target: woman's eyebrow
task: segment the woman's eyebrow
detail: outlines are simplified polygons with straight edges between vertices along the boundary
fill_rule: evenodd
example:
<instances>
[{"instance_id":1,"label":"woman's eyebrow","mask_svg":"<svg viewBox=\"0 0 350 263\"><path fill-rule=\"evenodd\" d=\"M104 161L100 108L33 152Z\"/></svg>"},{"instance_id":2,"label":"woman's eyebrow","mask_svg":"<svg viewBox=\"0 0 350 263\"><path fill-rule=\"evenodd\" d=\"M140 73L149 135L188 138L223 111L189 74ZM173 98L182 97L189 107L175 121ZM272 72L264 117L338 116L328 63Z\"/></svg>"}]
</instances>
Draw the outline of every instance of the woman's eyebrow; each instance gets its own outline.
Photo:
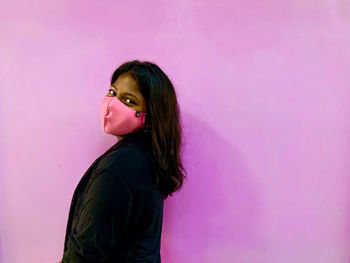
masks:
<instances>
[{"instance_id":1,"label":"woman's eyebrow","mask_svg":"<svg viewBox=\"0 0 350 263\"><path fill-rule=\"evenodd\" d=\"M131 97L133 97L140 102L140 100L133 94L126 92L122 94L133 96ZM111 86L115 88L116 89L118 88L113 84Z\"/></svg>"}]
</instances>

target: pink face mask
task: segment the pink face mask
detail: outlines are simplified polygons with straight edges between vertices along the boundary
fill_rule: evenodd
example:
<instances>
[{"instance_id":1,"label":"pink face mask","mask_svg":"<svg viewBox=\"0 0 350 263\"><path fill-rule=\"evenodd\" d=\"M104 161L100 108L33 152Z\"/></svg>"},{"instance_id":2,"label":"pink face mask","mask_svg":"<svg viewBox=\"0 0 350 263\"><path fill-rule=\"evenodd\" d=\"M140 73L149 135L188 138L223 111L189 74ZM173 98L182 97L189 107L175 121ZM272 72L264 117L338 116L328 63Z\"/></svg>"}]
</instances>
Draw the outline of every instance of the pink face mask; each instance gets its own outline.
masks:
<instances>
[{"instance_id":1,"label":"pink face mask","mask_svg":"<svg viewBox=\"0 0 350 263\"><path fill-rule=\"evenodd\" d=\"M136 111L130 108L123 103L116 97L107 97L107 96L103 98L101 105L101 116L102 128L106 133L114 135L123 135L134 132L142 128L145 122L145 112Z\"/></svg>"}]
</instances>

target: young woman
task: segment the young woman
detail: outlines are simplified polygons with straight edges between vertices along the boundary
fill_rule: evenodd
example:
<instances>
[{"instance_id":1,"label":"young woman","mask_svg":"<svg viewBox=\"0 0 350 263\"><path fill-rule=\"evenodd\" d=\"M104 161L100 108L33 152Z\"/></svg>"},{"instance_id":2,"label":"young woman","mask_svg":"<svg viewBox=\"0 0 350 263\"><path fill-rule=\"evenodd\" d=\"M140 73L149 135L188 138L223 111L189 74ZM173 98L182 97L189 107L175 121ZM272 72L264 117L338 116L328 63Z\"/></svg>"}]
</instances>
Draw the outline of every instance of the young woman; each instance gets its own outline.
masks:
<instances>
[{"instance_id":1,"label":"young woman","mask_svg":"<svg viewBox=\"0 0 350 263\"><path fill-rule=\"evenodd\" d=\"M161 263L160 249L163 213L163 201L175 191L179 191L185 178L185 171L180 159L181 135L180 115L175 91L171 82L164 72L156 65L150 62L142 62L135 60L124 63L116 69L111 78L111 85L101 103L101 122L104 132L116 136L119 141L93 162L79 182L74 192L71 204L66 231L62 263L118 262L123 263L131 262L156 263Z\"/></svg>"}]
</instances>

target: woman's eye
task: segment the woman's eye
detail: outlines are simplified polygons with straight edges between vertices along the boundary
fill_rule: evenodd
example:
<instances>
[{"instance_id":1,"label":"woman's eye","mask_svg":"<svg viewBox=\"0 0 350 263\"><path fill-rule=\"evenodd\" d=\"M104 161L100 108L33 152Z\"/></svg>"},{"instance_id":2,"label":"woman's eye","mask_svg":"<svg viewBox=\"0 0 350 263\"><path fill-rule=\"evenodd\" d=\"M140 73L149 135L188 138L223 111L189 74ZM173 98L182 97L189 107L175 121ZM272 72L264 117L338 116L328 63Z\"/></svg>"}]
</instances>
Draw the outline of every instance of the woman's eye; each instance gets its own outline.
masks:
<instances>
[{"instance_id":1,"label":"woman's eye","mask_svg":"<svg viewBox=\"0 0 350 263\"><path fill-rule=\"evenodd\" d=\"M116 95L116 92L114 90L110 89L109 88L108 93L112 95ZM128 98L126 98L125 101L128 100L127 103L131 104L135 104L134 101Z\"/></svg>"},{"instance_id":2,"label":"woman's eye","mask_svg":"<svg viewBox=\"0 0 350 263\"><path fill-rule=\"evenodd\" d=\"M127 103L135 104L133 101L128 98L125 99L131 101L129 102Z\"/></svg>"},{"instance_id":3,"label":"woman's eye","mask_svg":"<svg viewBox=\"0 0 350 263\"><path fill-rule=\"evenodd\" d=\"M109 94L114 95L112 92L116 93L115 92L115 91L111 89L108 90Z\"/></svg>"}]
</instances>

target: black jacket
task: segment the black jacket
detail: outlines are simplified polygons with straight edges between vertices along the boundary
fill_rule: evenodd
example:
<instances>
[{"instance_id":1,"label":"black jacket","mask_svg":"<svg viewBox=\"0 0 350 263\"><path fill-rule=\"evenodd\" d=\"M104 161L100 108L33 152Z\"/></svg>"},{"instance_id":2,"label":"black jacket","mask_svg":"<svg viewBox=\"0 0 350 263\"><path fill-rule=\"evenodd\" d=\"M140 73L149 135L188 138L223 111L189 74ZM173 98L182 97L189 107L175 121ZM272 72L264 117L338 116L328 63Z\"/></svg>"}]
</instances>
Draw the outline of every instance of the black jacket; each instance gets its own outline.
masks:
<instances>
[{"instance_id":1,"label":"black jacket","mask_svg":"<svg viewBox=\"0 0 350 263\"><path fill-rule=\"evenodd\" d=\"M79 182L74 192L70 208L64 244L63 263L90 263L94 262L127 263L131 262L148 263L161 263L160 250L163 213L163 200L157 186L156 179L152 164L154 160L147 149L135 143L131 143L101 156L89 167Z\"/></svg>"}]
</instances>

